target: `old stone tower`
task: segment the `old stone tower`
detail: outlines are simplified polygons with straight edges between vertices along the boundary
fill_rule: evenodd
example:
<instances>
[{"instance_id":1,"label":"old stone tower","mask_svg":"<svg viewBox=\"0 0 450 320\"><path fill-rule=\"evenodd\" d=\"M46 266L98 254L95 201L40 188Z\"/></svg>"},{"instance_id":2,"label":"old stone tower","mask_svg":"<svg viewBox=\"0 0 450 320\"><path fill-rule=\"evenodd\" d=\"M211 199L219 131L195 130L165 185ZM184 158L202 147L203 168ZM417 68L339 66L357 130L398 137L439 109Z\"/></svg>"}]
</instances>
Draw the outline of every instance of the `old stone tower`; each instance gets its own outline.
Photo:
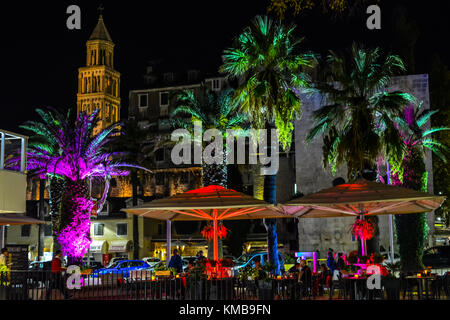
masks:
<instances>
[{"instance_id":1,"label":"old stone tower","mask_svg":"<svg viewBox=\"0 0 450 320\"><path fill-rule=\"evenodd\" d=\"M101 13L98 22L86 45L87 50L86 55L86 66L79 68L78 79L77 108L77 112L85 111L90 115L95 109L100 109L99 117L100 119L98 127L94 129L94 134L114 123L120 121L120 73L114 69L114 44L111 37L106 28Z\"/></svg>"}]
</instances>

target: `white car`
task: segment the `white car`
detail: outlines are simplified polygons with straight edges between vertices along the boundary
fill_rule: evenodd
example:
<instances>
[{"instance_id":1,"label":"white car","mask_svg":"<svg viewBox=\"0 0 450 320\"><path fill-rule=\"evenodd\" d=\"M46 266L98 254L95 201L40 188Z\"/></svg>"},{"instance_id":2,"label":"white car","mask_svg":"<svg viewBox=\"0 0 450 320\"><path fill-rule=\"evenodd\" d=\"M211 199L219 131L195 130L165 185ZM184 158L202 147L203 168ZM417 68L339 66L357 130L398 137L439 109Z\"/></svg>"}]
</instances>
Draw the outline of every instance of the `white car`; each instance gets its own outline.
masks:
<instances>
[{"instance_id":1,"label":"white car","mask_svg":"<svg viewBox=\"0 0 450 320\"><path fill-rule=\"evenodd\" d=\"M159 258L155 257L145 257L141 259L143 260L152 268L156 266L160 261L161 263L161 260Z\"/></svg>"},{"instance_id":2,"label":"white car","mask_svg":"<svg viewBox=\"0 0 450 320\"><path fill-rule=\"evenodd\" d=\"M383 260L383 265L386 265L388 263L392 263L391 258L391 253L389 252L381 252L380 254L384 256L385 258L384 262ZM394 261L392 262L396 263L400 261L400 257L399 254L395 253L394 254Z\"/></svg>"}]
</instances>

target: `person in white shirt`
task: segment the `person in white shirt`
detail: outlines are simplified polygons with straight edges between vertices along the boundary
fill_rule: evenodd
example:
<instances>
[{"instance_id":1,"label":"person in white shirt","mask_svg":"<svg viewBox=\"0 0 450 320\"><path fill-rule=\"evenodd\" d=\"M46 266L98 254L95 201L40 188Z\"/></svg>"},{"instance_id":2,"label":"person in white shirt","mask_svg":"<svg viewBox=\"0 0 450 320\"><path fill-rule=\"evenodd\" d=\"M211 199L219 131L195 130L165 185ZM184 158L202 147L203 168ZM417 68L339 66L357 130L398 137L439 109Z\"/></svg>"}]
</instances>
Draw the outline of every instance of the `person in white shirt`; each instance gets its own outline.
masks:
<instances>
[{"instance_id":1,"label":"person in white shirt","mask_svg":"<svg viewBox=\"0 0 450 320\"><path fill-rule=\"evenodd\" d=\"M7 259L8 257L8 253L6 248L4 248L1 250L0 259L0 265L7 265L8 260Z\"/></svg>"}]
</instances>

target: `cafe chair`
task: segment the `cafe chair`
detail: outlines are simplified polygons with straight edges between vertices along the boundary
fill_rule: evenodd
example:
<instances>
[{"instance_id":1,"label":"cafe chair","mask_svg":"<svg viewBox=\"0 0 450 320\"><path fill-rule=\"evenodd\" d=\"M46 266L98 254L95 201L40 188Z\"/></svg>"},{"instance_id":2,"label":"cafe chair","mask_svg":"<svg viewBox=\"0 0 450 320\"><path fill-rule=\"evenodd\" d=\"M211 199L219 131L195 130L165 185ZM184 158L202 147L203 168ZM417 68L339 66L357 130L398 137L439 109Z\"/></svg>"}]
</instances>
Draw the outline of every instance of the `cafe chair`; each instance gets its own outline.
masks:
<instances>
[{"instance_id":1,"label":"cafe chair","mask_svg":"<svg viewBox=\"0 0 450 320\"><path fill-rule=\"evenodd\" d=\"M330 301L333 298L334 294L334 290L337 289L338 291L338 299L341 299L342 296L345 300L346 298L346 289L344 280L343 280L341 275L339 272L338 279L339 280L331 280L330 284L329 297Z\"/></svg>"}]
</instances>

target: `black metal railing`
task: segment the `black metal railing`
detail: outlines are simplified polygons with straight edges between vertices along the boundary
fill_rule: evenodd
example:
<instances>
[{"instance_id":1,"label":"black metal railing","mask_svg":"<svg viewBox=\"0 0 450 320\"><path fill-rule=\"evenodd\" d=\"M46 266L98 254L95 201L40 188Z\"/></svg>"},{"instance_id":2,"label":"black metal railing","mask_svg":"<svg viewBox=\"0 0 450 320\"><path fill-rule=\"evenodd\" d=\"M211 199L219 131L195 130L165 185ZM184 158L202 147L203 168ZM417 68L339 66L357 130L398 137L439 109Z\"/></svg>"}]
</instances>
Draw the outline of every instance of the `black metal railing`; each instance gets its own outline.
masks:
<instances>
[{"instance_id":1,"label":"black metal railing","mask_svg":"<svg viewBox=\"0 0 450 320\"><path fill-rule=\"evenodd\" d=\"M76 300L218 300L292 300L324 298L328 300L328 294L321 289L319 295L313 281L307 284L298 283L296 279L272 279L268 281L256 280L244 280L236 277L217 279L208 279L205 274L188 274L175 276L158 276L147 270L140 270L111 274L81 274L78 278L74 275L54 274L50 271L14 271L0 273L0 300L61 300L65 299ZM438 283L439 293L430 295L430 299L450 299L450 276L445 276ZM344 285L342 294L344 299L353 299ZM386 299L387 295L381 289L379 299ZM340 293L336 286L337 297L343 297ZM371 299L371 295L366 295L363 299Z\"/></svg>"}]
</instances>

